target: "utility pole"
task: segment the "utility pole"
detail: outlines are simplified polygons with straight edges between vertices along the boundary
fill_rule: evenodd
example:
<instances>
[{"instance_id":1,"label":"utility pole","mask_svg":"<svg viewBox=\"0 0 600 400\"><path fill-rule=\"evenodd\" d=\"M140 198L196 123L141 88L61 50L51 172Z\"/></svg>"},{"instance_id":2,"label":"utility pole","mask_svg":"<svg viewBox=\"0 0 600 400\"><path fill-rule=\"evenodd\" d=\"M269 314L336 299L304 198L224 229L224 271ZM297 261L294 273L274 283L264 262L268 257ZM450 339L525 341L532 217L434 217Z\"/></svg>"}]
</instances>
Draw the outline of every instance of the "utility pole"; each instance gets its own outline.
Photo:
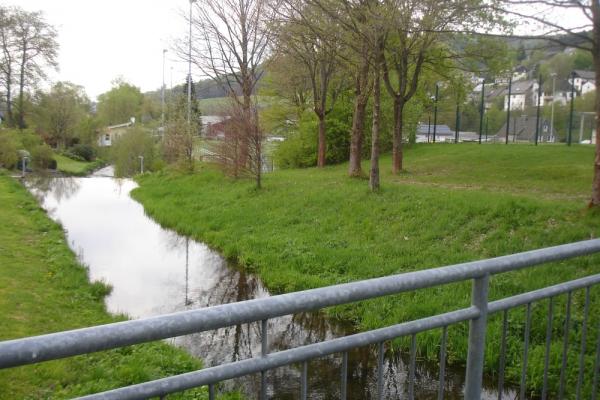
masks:
<instances>
[{"instance_id":1,"label":"utility pole","mask_svg":"<svg viewBox=\"0 0 600 400\"><path fill-rule=\"evenodd\" d=\"M539 131L540 113L540 108L542 93L542 79L541 72L539 76L538 87L537 109L536 118L536 125L535 136L534 140L536 147L538 144Z\"/></svg>"},{"instance_id":2,"label":"utility pole","mask_svg":"<svg viewBox=\"0 0 600 400\"><path fill-rule=\"evenodd\" d=\"M436 81L435 90L434 110L434 118L433 137L433 141L435 144L436 140L437 120L437 108L439 92L439 85Z\"/></svg>"},{"instance_id":3,"label":"utility pole","mask_svg":"<svg viewBox=\"0 0 600 400\"><path fill-rule=\"evenodd\" d=\"M482 141L483 127L483 119L485 111L484 97L485 89L485 78L482 83L481 101L480 110L480 116L479 137L479 143L480 145Z\"/></svg>"},{"instance_id":4,"label":"utility pole","mask_svg":"<svg viewBox=\"0 0 600 400\"><path fill-rule=\"evenodd\" d=\"M508 92L507 109L506 131L505 144L508 144L509 136L510 117L511 105L512 84L512 71L509 78Z\"/></svg>"},{"instance_id":5,"label":"utility pole","mask_svg":"<svg viewBox=\"0 0 600 400\"><path fill-rule=\"evenodd\" d=\"M188 128L192 127L191 126L191 86L192 82L191 75L191 68L192 36L192 6L196 0L189 0L189 26L188 61L188 67L187 90L187 120Z\"/></svg>"},{"instance_id":6,"label":"utility pole","mask_svg":"<svg viewBox=\"0 0 600 400\"><path fill-rule=\"evenodd\" d=\"M163 132L162 132L164 135L165 117L165 56L167 52L167 49L163 49L162 72L162 76L161 97L161 125Z\"/></svg>"},{"instance_id":7,"label":"utility pole","mask_svg":"<svg viewBox=\"0 0 600 400\"><path fill-rule=\"evenodd\" d=\"M572 136L573 119L574 107L574 100L575 96L574 85L575 73L574 70L571 74L571 95L570 114L568 128L567 146L571 146Z\"/></svg>"}]
</instances>

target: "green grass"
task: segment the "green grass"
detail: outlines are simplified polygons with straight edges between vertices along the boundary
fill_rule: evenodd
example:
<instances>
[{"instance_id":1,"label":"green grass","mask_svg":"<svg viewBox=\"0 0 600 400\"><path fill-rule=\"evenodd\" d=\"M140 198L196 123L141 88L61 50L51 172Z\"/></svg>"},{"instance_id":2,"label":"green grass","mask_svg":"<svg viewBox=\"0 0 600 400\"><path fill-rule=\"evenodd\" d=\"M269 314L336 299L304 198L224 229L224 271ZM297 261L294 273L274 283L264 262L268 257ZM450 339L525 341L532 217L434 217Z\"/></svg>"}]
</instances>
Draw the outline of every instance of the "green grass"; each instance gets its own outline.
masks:
<instances>
[{"instance_id":1,"label":"green grass","mask_svg":"<svg viewBox=\"0 0 600 400\"><path fill-rule=\"evenodd\" d=\"M105 309L103 299L109 290L103 283L89 283L85 268L80 265L66 243L61 227L50 220L31 195L16 181L0 172L0 261L0 340L5 340L118 321L125 319L109 315ZM69 398L198 369L201 363L181 350L160 341L23 367L0 370L0 399L16 399ZM168 397L195 399L206 398L205 391L199 389L182 394Z\"/></svg>"},{"instance_id":2,"label":"green grass","mask_svg":"<svg viewBox=\"0 0 600 400\"><path fill-rule=\"evenodd\" d=\"M92 172L102 166L105 163L99 159L91 162L81 161L74 160L63 155L57 154L54 157L57 162L57 169L62 172L68 175L80 176L84 176Z\"/></svg>"},{"instance_id":3,"label":"green grass","mask_svg":"<svg viewBox=\"0 0 600 400\"><path fill-rule=\"evenodd\" d=\"M586 147L474 145L461 145L417 146L407 150L405 161L407 172L397 177L391 177L389 156L382 159L382 190L377 194L369 193L366 180L346 178L346 165L315 169L278 171L264 176L264 190L256 191L250 181L233 181L207 165L194 175L166 172L139 177L140 187L132 193L161 224L203 241L258 274L273 293L288 292L485 258L596 237L600 234L600 212L586 208L591 182L593 149ZM470 296L469 282L327 309L328 315L353 322L360 329L370 329L467 306ZM543 266L493 277L489 296L494 299L599 272L599 256ZM546 303L534 304L529 381L535 388L541 386ZM524 324L523 309L510 312L509 377L516 381L519 375ZM462 363L466 356L467 326L463 324L450 329L449 359L454 363ZM486 354L486 368L493 372L498 360L500 317L491 318ZM421 357L437 358L440 332L432 332L418 336ZM555 308L553 359L559 361L564 299L559 298ZM575 295L572 349L578 349L582 318L582 292ZM577 378L577 350L570 352L569 382ZM593 309L600 307L600 294L598 287L592 291ZM552 374L553 389L557 390L558 370L554 367ZM588 336L588 350L594 347L595 333ZM591 368L587 368L586 391L590 390ZM586 359L588 367L594 362L591 350ZM599 322L598 313L592 315L592 327ZM395 344L406 345L405 341L397 340Z\"/></svg>"}]
</instances>

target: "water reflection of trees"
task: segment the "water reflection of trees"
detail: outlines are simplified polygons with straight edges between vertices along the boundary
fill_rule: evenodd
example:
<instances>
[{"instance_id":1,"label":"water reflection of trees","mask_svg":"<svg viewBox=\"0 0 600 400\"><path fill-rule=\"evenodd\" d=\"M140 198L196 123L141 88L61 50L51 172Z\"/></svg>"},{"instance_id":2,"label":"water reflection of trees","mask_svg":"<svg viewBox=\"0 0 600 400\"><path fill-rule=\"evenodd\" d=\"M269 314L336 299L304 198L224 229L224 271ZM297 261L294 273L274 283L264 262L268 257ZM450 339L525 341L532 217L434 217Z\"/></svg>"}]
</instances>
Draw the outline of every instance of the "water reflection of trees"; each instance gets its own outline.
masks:
<instances>
[{"instance_id":1,"label":"water reflection of trees","mask_svg":"<svg viewBox=\"0 0 600 400\"><path fill-rule=\"evenodd\" d=\"M28 177L26 185L41 204L45 203L46 198L50 195L54 198L57 204L60 204L62 200L67 200L78 192L81 186L80 178L64 177L57 178L50 175L36 175Z\"/></svg>"}]
</instances>

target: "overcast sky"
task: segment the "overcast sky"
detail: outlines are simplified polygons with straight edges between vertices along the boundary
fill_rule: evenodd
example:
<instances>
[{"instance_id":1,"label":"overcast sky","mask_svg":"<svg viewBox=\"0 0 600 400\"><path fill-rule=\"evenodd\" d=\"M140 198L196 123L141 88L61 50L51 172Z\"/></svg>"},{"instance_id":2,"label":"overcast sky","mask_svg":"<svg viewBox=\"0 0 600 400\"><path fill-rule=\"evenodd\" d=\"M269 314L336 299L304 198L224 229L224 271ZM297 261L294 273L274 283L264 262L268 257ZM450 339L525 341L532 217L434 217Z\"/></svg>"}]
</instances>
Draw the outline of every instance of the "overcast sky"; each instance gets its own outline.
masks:
<instances>
[{"instance_id":1,"label":"overcast sky","mask_svg":"<svg viewBox=\"0 0 600 400\"><path fill-rule=\"evenodd\" d=\"M29 11L43 10L48 21L55 26L59 34L58 41L60 45L59 58L59 72L50 74L51 81L67 80L85 87L87 93L92 99L111 88L111 81L120 76L145 91L160 89L162 81L162 52L164 48L171 49L174 39L186 38L187 24L185 17L189 9L189 0L5 0L6 3L16 4ZM187 64L179 59L170 51L166 55L165 82L167 86L183 83L187 72ZM567 20L575 26L579 26L585 22L578 11L567 13L563 9L557 16L563 24ZM533 27L523 24L520 28L530 34ZM197 81L201 78L193 71L194 80Z\"/></svg>"},{"instance_id":2,"label":"overcast sky","mask_svg":"<svg viewBox=\"0 0 600 400\"><path fill-rule=\"evenodd\" d=\"M120 75L127 81L140 87L144 91L159 89L162 82L162 48L170 49L172 41L176 38L186 37L187 23L180 13L188 11L188 0L104 0L100 1L80 0L9 0L5 3L16 4L28 11L42 10L45 14L47 21L56 27L60 46L59 57L59 71L50 75L52 80L67 80L85 87L87 93L92 99L111 88L111 82ZM171 67L173 67L173 85L184 82L187 71L187 64L180 61L171 51L166 54L165 81L168 88L171 81Z\"/></svg>"}]
</instances>

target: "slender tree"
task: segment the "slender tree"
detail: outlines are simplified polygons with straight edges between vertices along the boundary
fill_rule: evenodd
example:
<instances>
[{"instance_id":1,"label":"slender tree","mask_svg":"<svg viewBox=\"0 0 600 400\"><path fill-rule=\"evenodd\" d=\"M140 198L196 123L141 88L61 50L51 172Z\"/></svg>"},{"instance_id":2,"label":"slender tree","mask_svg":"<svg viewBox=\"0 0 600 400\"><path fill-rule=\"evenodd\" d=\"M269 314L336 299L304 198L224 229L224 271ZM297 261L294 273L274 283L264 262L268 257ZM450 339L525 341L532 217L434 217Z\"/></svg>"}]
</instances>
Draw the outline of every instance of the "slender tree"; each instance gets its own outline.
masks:
<instances>
[{"instance_id":1,"label":"slender tree","mask_svg":"<svg viewBox=\"0 0 600 400\"><path fill-rule=\"evenodd\" d=\"M14 36L15 20L12 10L5 7L0 6L0 44L1 48L0 61L0 69L1 77L0 82L4 88L5 92L6 112L5 118L8 125L11 126L14 120L12 102L12 93L14 78L14 73L16 48L15 34Z\"/></svg>"},{"instance_id":2,"label":"slender tree","mask_svg":"<svg viewBox=\"0 0 600 400\"><path fill-rule=\"evenodd\" d=\"M251 150L256 153L249 156L250 144L262 142L262 130L253 124L259 124L256 100L254 96L256 86L262 74L262 65L267 58L268 46L272 37L272 31L268 23L272 20L272 8L268 6L267 0L199 0L195 4L192 22L193 30L192 61L205 74L212 78L228 91L235 108L240 110L240 117L245 123L241 128L239 160L235 163L244 168L254 159L253 172L257 187L261 187L261 166L257 167L262 159L262 145L254 145ZM187 49L177 49L187 60Z\"/></svg>"},{"instance_id":3,"label":"slender tree","mask_svg":"<svg viewBox=\"0 0 600 400\"><path fill-rule=\"evenodd\" d=\"M278 13L285 21L277 28L277 43L276 48L280 51L289 55L303 66L311 85L312 93L313 110L318 119L318 142L317 167L324 167L326 162L326 116L331 112L336 98L342 86L338 84L331 90L339 64L337 56L340 50L340 45L333 21L315 7L296 0L285 0L279 8Z\"/></svg>"},{"instance_id":4,"label":"slender tree","mask_svg":"<svg viewBox=\"0 0 600 400\"><path fill-rule=\"evenodd\" d=\"M57 33L53 26L46 22L41 12L28 12L18 8L14 8L14 39L16 43L16 53L14 59L17 64L18 80L18 126L22 129L25 127L24 110L25 88L29 86L33 86L39 79L45 78L45 67L57 67L57 61L58 43L56 39Z\"/></svg>"}]
</instances>

